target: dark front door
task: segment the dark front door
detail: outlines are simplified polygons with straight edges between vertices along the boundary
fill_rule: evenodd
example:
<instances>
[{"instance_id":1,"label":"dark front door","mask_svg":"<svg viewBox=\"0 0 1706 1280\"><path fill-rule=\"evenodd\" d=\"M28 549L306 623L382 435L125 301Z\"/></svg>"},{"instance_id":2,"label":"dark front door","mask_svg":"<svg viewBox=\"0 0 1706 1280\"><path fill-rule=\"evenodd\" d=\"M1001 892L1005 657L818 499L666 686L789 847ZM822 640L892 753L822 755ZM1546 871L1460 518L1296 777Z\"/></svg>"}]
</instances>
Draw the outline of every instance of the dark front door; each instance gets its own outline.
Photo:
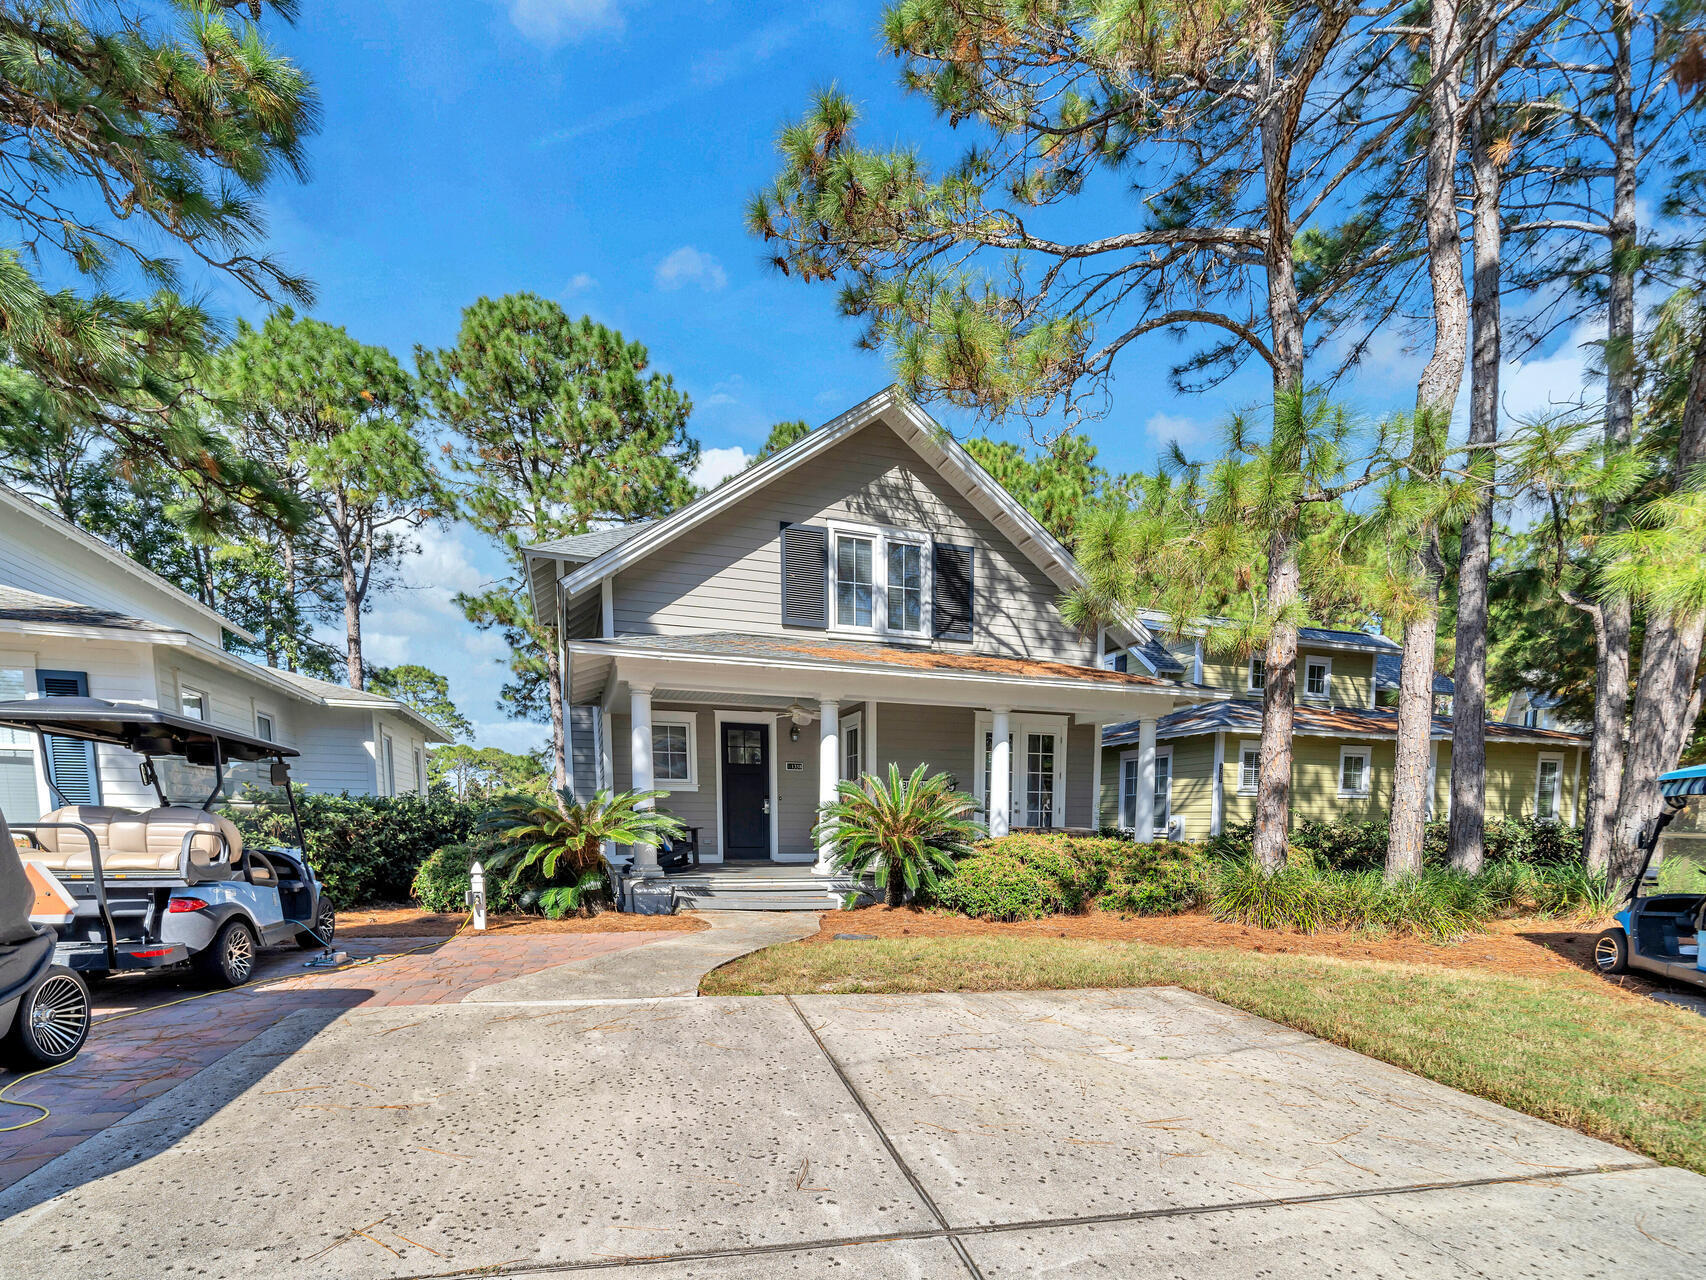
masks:
<instances>
[{"instance_id":1,"label":"dark front door","mask_svg":"<svg viewBox=\"0 0 1706 1280\"><path fill-rule=\"evenodd\" d=\"M721 727L723 826L724 838L723 856L725 860L768 860L770 853L769 726L765 724L724 723Z\"/></svg>"}]
</instances>

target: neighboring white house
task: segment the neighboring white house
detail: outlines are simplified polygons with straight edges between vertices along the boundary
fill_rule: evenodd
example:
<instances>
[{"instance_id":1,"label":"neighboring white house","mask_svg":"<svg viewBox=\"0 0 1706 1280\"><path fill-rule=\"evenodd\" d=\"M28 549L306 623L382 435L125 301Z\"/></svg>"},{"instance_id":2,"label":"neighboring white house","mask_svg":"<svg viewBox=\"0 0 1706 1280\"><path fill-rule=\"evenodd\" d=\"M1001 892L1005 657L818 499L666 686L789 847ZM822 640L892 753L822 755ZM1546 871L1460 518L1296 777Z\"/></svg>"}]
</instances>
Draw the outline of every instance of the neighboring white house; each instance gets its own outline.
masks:
<instances>
[{"instance_id":1,"label":"neighboring white house","mask_svg":"<svg viewBox=\"0 0 1706 1280\"><path fill-rule=\"evenodd\" d=\"M252 663L222 649L223 630L251 639L245 631L134 561L9 488L0 485L0 700L64 694L149 703L281 742L302 752L292 776L313 792L390 795L426 790L426 748L451 739L440 727L398 700ZM68 801L134 807L154 805L131 752L64 739L51 739L55 782ZM37 742L32 736L0 728L0 808L11 821L30 820L58 805L50 796Z\"/></svg>"}]
</instances>

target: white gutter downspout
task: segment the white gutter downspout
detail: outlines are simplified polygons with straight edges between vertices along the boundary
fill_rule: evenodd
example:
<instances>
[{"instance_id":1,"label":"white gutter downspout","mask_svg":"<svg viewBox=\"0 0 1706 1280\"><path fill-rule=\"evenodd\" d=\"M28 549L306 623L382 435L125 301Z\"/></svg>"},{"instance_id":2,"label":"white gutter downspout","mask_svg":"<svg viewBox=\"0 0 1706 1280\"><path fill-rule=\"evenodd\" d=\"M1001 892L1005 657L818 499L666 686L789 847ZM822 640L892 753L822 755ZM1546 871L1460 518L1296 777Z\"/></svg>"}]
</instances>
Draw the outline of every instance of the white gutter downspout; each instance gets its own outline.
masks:
<instances>
[{"instance_id":1,"label":"white gutter downspout","mask_svg":"<svg viewBox=\"0 0 1706 1280\"><path fill-rule=\"evenodd\" d=\"M1219 836L1222 832L1224 816L1224 789L1225 733L1223 729L1214 733L1213 778L1211 798L1210 836Z\"/></svg>"}]
</instances>

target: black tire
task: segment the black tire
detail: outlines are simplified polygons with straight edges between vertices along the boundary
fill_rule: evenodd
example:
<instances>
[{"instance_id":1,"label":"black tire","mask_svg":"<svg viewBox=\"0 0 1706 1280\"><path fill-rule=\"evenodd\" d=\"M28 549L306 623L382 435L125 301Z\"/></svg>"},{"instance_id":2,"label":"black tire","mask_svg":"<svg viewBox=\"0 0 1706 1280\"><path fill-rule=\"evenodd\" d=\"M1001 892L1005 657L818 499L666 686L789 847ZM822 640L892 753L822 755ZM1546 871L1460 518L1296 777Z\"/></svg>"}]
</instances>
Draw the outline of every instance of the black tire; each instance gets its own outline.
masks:
<instances>
[{"instance_id":1,"label":"black tire","mask_svg":"<svg viewBox=\"0 0 1706 1280\"><path fill-rule=\"evenodd\" d=\"M1613 928L1603 932L1596 941L1594 949L1594 961L1597 969L1604 974L1621 974L1628 970L1627 936L1622 928Z\"/></svg>"},{"instance_id":2,"label":"black tire","mask_svg":"<svg viewBox=\"0 0 1706 1280\"><path fill-rule=\"evenodd\" d=\"M303 949L314 949L328 946L332 943L336 929L336 906L323 892L320 896L314 934L306 931L297 934L296 940L299 947Z\"/></svg>"},{"instance_id":3,"label":"black tire","mask_svg":"<svg viewBox=\"0 0 1706 1280\"><path fill-rule=\"evenodd\" d=\"M259 946L254 930L241 918L232 918L222 926L211 945L192 959L192 966L199 980L206 985L218 988L230 988L243 985L253 976Z\"/></svg>"},{"instance_id":4,"label":"black tire","mask_svg":"<svg viewBox=\"0 0 1706 1280\"><path fill-rule=\"evenodd\" d=\"M5 1036L6 1058L21 1070L32 1071L59 1065L76 1056L86 1040L91 1026L91 1009L88 988L82 978L70 969L55 965L19 1000L12 1026Z\"/></svg>"}]
</instances>

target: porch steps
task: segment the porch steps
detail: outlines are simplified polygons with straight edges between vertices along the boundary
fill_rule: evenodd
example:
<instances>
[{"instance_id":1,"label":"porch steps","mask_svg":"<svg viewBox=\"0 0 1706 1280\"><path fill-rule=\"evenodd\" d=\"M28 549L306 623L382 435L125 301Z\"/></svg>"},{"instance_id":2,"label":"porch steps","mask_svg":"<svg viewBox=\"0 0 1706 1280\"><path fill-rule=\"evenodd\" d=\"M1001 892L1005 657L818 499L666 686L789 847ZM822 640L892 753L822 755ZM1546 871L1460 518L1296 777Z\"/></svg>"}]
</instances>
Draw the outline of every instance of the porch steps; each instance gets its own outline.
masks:
<instances>
[{"instance_id":1,"label":"porch steps","mask_svg":"<svg viewBox=\"0 0 1706 1280\"><path fill-rule=\"evenodd\" d=\"M778 874L755 873L744 869L734 873L706 870L674 873L666 877L675 910L829 911L841 908L851 892L868 901L873 893L870 885L850 876L821 877L800 871Z\"/></svg>"}]
</instances>

